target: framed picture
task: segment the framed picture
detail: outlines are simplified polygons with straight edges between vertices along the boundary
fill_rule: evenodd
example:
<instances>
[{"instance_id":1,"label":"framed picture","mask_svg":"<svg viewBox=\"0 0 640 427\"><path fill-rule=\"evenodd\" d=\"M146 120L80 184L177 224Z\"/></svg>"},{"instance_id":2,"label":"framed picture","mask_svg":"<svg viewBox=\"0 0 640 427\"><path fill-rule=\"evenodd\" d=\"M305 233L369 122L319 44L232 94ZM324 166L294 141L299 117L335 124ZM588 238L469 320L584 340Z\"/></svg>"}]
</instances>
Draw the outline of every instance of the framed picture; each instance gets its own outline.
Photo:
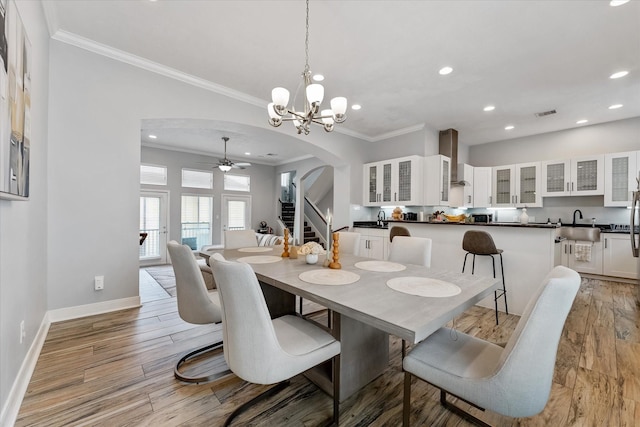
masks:
<instances>
[{"instance_id":1,"label":"framed picture","mask_svg":"<svg viewBox=\"0 0 640 427\"><path fill-rule=\"evenodd\" d=\"M31 150L30 121L31 102L30 98L31 80L31 45L26 34L14 0L0 0L0 198L15 200L27 200L29 196L29 166Z\"/></svg>"}]
</instances>

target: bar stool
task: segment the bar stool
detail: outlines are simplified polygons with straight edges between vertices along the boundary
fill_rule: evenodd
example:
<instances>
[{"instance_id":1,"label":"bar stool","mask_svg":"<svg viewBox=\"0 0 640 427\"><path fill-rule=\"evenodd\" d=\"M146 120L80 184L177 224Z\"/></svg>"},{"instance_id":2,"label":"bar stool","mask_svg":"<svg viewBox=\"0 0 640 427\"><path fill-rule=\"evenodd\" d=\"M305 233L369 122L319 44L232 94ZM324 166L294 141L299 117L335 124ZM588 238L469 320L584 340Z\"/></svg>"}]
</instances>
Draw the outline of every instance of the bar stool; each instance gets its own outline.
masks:
<instances>
[{"instance_id":1,"label":"bar stool","mask_svg":"<svg viewBox=\"0 0 640 427\"><path fill-rule=\"evenodd\" d=\"M475 259L476 255L485 256L490 256L492 260L493 272L494 279L496 276L494 255L500 256L500 264L502 276L502 290L498 290L494 291L494 296L496 320L496 324L499 324L498 313L498 298L503 297L504 299L505 311L508 316L508 311L504 273L502 254L503 249L497 249L491 236L488 232L479 230L470 230L465 232L463 237L462 248L466 251L462 271L464 273L466 265L467 255L473 254L472 267L472 274L474 274L475 266Z\"/></svg>"},{"instance_id":2,"label":"bar stool","mask_svg":"<svg viewBox=\"0 0 640 427\"><path fill-rule=\"evenodd\" d=\"M393 226L390 231L390 241L392 242L395 236L407 236L411 237L409 231L405 227L397 226Z\"/></svg>"}]
</instances>

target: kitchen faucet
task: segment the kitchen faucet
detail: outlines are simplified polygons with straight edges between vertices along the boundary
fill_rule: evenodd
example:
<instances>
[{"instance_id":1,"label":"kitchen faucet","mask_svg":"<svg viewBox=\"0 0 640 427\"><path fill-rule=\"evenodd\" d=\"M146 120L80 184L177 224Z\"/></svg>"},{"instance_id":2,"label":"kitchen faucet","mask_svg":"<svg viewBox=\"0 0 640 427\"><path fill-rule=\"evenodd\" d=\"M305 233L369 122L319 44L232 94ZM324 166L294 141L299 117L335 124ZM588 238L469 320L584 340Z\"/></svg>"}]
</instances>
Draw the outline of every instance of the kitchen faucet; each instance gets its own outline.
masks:
<instances>
[{"instance_id":1,"label":"kitchen faucet","mask_svg":"<svg viewBox=\"0 0 640 427\"><path fill-rule=\"evenodd\" d=\"M575 226L576 224L576 213L579 213L579 219L583 219L583 215L581 211L582 210L576 209L573 213L573 222L572 226Z\"/></svg>"},{"instance_id":2,"label":"kitchen faucet","mask_svg":"<svg viewBox=\"0 0 640 427\"><path fill-rule=\"evenodd\" d=\"M378 220L377 222L378 226L382 226L384 225L383 222L386 218L385 212L382 210L381 209L378 213Z\"/></svg>"}]
</instances>

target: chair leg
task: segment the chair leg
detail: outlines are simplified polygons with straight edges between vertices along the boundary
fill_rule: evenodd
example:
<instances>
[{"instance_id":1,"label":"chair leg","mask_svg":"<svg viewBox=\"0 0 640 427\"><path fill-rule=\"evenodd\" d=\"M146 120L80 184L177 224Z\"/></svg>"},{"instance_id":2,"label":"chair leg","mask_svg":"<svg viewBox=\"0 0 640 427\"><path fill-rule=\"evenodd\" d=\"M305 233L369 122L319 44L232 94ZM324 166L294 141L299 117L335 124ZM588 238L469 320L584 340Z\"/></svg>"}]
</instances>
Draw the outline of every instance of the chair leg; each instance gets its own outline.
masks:
<instances>
[{"instance_id":1,"label":"chair leg","mask_svg":"<svg viewBox=\"0 0 640 427\"><path fill-rule=\"evenodd\" d=\"M270 397L277 394L289 385L291 381L287 380L279 383L273 387L258 395L243 404L234 410L225 421L224 426L225 427L229 426L234 418L241 414L257 403Z\"/></svg>"},{"instance_id":2,"label":"chair leg","mask_svg":"<svg viewBox=\"0 0 640 427\"><path fill-rule=\"evenodd\" d=\"M502 278L503 290L503 294L505 306L505 311L507 315L509 314L508 309L506 293L507 293L506 289L504 273L503 262L502 254L500 252L500 261Z\"/></svg>"},{"instance_id":3,"label":"chair leg","mask_svg":"<svg viewBox=\"0 0 640 427\"><path fill-rule=\"evenodd\" d=\"M411 393L411 374L405 371L404 376L404 382L403 405L403 427L410 427Z\"/></svg>"},{"instance_id":4,"label":"chair leg","mask_svg":"<svg viewBox=\"0 0 640 427\"><path fill-rule=\"evenodd\" d=\"M443 406L452 412L458 415L467 421L482 427L492 427L492 426L479 419L463 409L448 401L447 402L446 395L447 393L441 389L440 392L440 401L442 406ZM484 409L472 404L471 403L459 398L459 399L464 401L484 411Z\"/></svg>"},{"instance_id":5,"label":"chair leg","mask_svg":"<svg viewBox=\"0 0 640 427\"><path fill-rule=\"evenodd\" d=\"M218 350L223 348L223 342L221 341L197 349L187 353L182 356L174 367L174 377L181 381L191 383L205 383L227 375L232 372L228 369L218 373L206 376L198 377L190 377L182 375L179 371L182 364L192 358L208 352Z\"/></svg>"},{"instance_id":6,"label":"chair leg","mask_svg":"<svg viewBox=\"0 0 640 427\"><path fill-rule=\"evenodd\" d=\"M474 254L473 253L472 264L472 274L474 274L475 268L475 259L476 255Z\"/></svg>"},{"instance_id":7,"label":"chair leg","mask_svg":"<svg viewBox=\"0 0 640 427\"><path fill-rule=\"evenodd\" d=\"M469 253L468 251L465 255L463 263L462 273L464 273L466 264L467 257L469 254Z\"/></svg>"},{"instance_id":8,"label":"chair leg","mask_svg":"<svg viewBox=\"0 0 640 427\"><path fill-rule=\"evenodd\" d=\"M340 356L339 354L333 357L333 414L332 425L339 426L339 413L340 391L340 371L341 367Z\"/></svg>"}]
</instances>

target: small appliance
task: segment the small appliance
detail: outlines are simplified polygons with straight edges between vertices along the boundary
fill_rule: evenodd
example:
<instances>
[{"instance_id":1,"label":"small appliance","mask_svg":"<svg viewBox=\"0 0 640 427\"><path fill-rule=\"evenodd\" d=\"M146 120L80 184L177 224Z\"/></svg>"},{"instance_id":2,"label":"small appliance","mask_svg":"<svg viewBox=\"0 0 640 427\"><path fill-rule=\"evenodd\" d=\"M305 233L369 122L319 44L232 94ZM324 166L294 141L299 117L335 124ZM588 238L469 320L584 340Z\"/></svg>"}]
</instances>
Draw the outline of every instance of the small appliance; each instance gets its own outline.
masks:
<instances>
[{"instance_id":1,"label":"small appliance","mask_svg":"<svg viewBox=\"0 0 640 427\"><path fill-rule=\"evenodd\" d=\"M493 214L472 214L473 221L476 223L489 223L493 221Z\"/></svg>"},{"instance_id":2,"label":"small appliance","mask_svg":"<svg viewBox=\"0 0 640 427\"><path fill-rule=\"evenodd\" d=\"M418 217L418 214L416 213L408 212L404 214L404 220L413 221L417 221Z\"/></svg>"}]
</instances>

